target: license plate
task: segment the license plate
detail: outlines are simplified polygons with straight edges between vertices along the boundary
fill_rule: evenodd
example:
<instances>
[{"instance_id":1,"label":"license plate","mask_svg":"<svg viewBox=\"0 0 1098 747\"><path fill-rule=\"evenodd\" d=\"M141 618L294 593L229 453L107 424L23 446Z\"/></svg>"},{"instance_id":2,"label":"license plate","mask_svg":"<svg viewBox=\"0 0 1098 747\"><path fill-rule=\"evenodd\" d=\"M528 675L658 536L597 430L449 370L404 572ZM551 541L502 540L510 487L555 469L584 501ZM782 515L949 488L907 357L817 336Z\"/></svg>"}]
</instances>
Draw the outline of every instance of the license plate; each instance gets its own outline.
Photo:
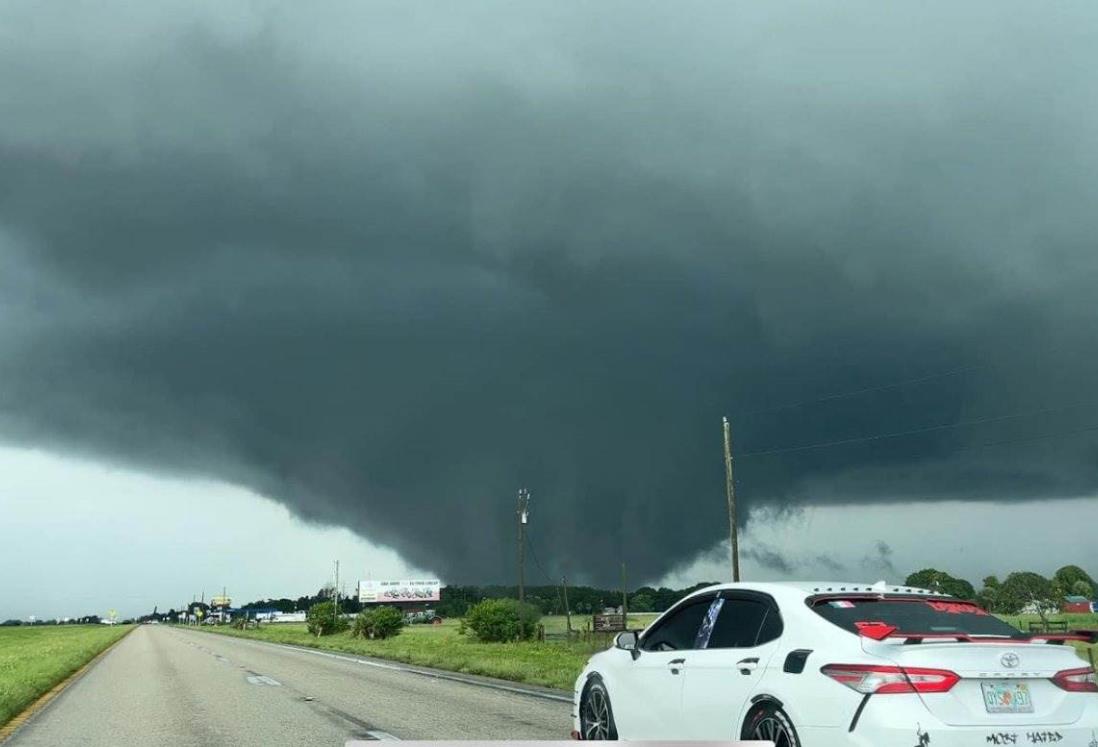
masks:
<instances>
[{"instance_id":1,"label":"license plate","mask_svg":"<svg viewBox=\"0 0 1098 747\"><path fill-rule=\"evenodd\" d=\"M981 683L986 710L990 713L1030 713L1034 711L1032 699L1028 685L1023 683Z\"/></svg>"}]
</instances>

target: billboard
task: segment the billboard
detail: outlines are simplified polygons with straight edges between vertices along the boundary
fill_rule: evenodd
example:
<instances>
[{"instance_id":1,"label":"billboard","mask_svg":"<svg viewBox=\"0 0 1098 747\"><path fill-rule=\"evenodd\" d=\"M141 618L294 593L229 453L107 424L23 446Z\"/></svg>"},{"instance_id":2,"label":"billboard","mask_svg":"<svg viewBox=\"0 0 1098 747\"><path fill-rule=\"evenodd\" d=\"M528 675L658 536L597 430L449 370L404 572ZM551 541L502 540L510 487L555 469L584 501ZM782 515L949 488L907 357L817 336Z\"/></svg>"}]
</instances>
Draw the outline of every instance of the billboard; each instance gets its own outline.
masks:
<instances>
[{"instance_id":1,"label":"billboard","mask_svg":"<svg viewBox=\"0 0 1098 747\"><path fill-rule=\"evenodd\" d=\"M407 580L359 581L359 602L364 603L409 602L425 602L440 601L441 581L436 579L430 580Z\"/></svg>"}]
</instances>

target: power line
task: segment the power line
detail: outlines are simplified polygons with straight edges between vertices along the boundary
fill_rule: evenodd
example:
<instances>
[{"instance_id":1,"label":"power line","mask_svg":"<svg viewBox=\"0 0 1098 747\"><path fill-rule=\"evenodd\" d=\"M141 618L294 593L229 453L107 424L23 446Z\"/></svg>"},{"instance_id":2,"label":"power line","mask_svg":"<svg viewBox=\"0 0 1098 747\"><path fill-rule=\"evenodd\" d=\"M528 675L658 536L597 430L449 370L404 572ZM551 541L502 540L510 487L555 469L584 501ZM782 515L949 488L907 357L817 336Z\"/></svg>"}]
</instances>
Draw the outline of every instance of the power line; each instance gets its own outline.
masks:
<instances>
[{"instance_id":1,"label":"power line","mask_svg":"<svg viewBox=\"0 0 1098 747\"><path fill-rule=\"evenodd\" d=\"M802 407L807 405L853 397L864 394L888 390L948 377L979 370L1001 368L1007 366L1007 362L1001 360L992 362L977 363L953 368L912 378L900 380L873 386L832 393L778 405L743 411L732 411L736 418ZM1065 343L1044 348L1042 357L1046 359L1051 355L1062 353L1080 353L1078 346Z\"/></svg>"},{"instance_id":2,"label":"power line","mask_svg":"<svg viewBox=\"0 0 1098 747\"><path fill-rule=\"evenodd\" d=\"M527 541L530 549L531 555L537 568L542 572L549 584L556 589L558 600L561 604L561 608L567 613L568 606L563 595L562 597L562 589L545 570L542 566L537 556L533 542L528 531L527 536Z\"/></svg>"},{"instance_id":3,"label":"power line","mask_svg":"<svg viewBox=\"0 0 1098 747\"><path fill-rule=\"evenodd\" d=\"M967 444L953 447L953 451L959 451L1008 444L1028 442L1094 431L1098 431L1098 425L1094 425L1080 428L1049 432L1032 436L1023 437L971 444ZM754 455L758 456L763 453L757 451ZM764 452L770 454L780 452Z\"/></svg>"},{"instance_id":4,"label":"power line","mask_svg":"<svg viewBox=\"0 0 1098 747\"><path fill-rule=\"evenodd\" d=\"M1028 442L1069 435L1073 435L1081 433L1098 431L1098 425L1093 425L1072 429L1053 432L1032 436L973 444L959 446L954 450L965 450L1007 444Z\"/></svg>"},{"instance_id":5,"label":"power line","mask_svg":"<svg viewBox=\"0 0 1098 747\"><path fill-rule=\"evenodd\" d=\"M556 585L553 579L545 570L540 563L536 553L534 544L529 532L527 529L527 545L530 551L531 556L534 561L535 565L542 573L551 585Z\"/></svg>"},{"instance_id":6,"label":"power line","mask_svg":"<svg viewBox=\"0 0 1098 747\"><path fill-rule=\"evenodd\" d=\"M749 452L738 455L739 458L780 454L895 438L911 435L921 434L995 422L1000 422L1054 412L1061 412L1079 407L1098 404L1098 401L1092 400L1084 402L1078 402L1052 408L1048 408L987 418L976 419L869 436L857 437Z\"/></svg>"},{"instance_id":7,"label":"power line","mask_svg":"<svg viewBox=\"0 0 1098 747\"><path fill-rule=\"evenodd\" d=\"M790 409L794 409L811 404L848 398L864 394L883 391L956 375L976 370L990 367L994 364L974 364L937 373L891 383L825 395L775 406L762 408L736 413L736 417L744 417Z\"/></svg>"}]
</instances>

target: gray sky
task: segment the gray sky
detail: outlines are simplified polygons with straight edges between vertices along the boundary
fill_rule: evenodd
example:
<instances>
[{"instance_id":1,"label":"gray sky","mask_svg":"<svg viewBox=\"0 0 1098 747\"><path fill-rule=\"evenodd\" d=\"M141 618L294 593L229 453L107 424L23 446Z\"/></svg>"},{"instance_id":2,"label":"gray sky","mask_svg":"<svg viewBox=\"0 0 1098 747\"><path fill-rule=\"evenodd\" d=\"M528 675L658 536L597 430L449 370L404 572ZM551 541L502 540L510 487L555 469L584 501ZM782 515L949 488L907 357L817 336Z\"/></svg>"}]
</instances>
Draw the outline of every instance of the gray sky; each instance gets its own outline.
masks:
<instances>
[{"instance_id":1,"label":"gray sky","mask_svg":"<svg viewBox=\"0 0 1098 747\"><path fill-rule=\"evenodd\" d=\"M173 535L180 553L213 557L202 578L179 578L178 596L229 562L183 531L222 490L237 496L221 530L239 535L269 513L273 535L304 550L270 589L255 575L231 583L261 594L311 591L326 571L330 526L347 530L348 552L470 583L511 579L514 490L533 490L538 548L553 575L608 582L624 557L639 579L661 579L705 560L724 535L718 417L733 414L746 532L769 540L752 550L761 569L800 576L809 557L837 571L869 557L927 565L879 512L977 516L1001 536L1066 515L1055 507L1098 491L1095 307L1098 146L1098 13L1091 4L927 3L902 8L869 3L480 3L449 7L395 3L173 3L64 5L12 2L0 9L0 439L14 451L0 540L13 553L51 533L48 516L92 504L141 540L141 567L182 570L153 549ZM111 501L130 490L89 478L59 490L57 475L92 465L151 481L139 508ZM997 570L968 543L961 534L932 552L937 566ZM61 566L114 535L89 523L86 540L56 545ZM115 594L118 570L102 551L87 593ZM950 371L906 386L814 402L822 396ZM777 453L762 452L910 430L906 436ZM1096 551L1088 544L1063 549L1062 563L1096 564ZM788 517L809 507L827 518L795 531ZM25 464L27 449L51 455L48 469Z\"/></svg>"},{"instance_id":2,"label":"gray sky","mask_svg":"<svg viewBox=\"0 0 1098 747\"><path fill-rule=\"evenodd\" d=\"M305 525L276 503L243 489L209 481L170 479L30 450L0 448L0 502L6 522L0 549L0 567L16 569L5 577L0 619L104 614L111 608L126 616L176 607L203 592L208 596L226 587L235 601L310 594L334 578L333 558L341 558L341 578L350 592L359 578L435 576L435 572L410 567L397 554L342 529ZM755 580L802 578L900 579L911 571L947 560L951 571L974 580L1018 566L1017 557L1028 555L1027 567L1049 575L1065 557L1085 557L1098 519L1098 500L1080 499L1041 503L1014 503L989 509L986 504L952 502L875 505L852 510L844 507L806 507L778 515L765 511L754 516L743 536L743 577ZM704 580L719 581L728 577L727 544L712 547L653 583L682 587ZM532 581L541 583L538 570L531 564Z\"/></svg>"}]
</instances>

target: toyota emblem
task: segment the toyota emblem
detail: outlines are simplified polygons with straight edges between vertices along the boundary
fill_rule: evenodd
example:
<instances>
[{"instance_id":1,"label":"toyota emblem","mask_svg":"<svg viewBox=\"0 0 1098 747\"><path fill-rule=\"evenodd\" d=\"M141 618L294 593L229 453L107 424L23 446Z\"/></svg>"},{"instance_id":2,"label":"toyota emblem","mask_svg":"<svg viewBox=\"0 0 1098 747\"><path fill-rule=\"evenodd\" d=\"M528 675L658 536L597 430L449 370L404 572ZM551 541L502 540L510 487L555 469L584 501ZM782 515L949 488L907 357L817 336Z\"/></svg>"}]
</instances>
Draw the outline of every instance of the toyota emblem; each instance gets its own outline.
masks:
<instances>
[{"instance_id":1,"label":"toyota emblem","mask_svg":"<svg viewBox=\"0 0 1098 747\"><path fill-rule=\"evenodd\" d=\"M1003 666L1007 668L1017 668L1020 662L1020 658L1016 653L1008 652L1001 655L1000 661Z\"/></svg>"}]
</instances>

